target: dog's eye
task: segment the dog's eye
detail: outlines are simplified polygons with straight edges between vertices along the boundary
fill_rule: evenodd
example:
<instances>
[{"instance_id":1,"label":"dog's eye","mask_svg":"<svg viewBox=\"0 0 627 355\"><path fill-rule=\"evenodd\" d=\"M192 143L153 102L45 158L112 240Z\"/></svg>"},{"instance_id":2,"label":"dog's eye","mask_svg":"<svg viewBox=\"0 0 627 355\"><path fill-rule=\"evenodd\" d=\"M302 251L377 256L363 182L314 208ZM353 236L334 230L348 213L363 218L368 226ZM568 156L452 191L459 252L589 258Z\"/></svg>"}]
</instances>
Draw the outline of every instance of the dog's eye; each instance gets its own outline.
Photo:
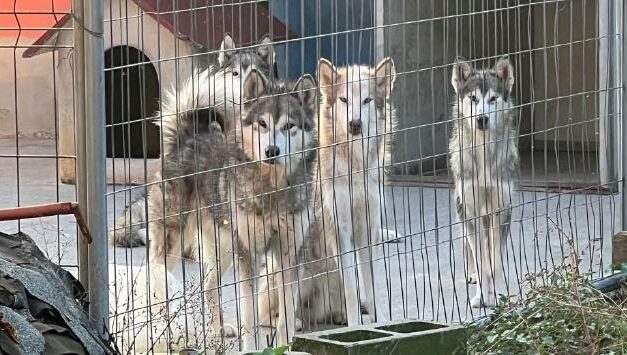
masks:
<instances>
[{"instance_id":1,"label":"dog's eye","mask_svg":"<svg viewBox=\"0 0 627 355\"><path fill-rule=\"evenodd\" d=\"M288 131L294 127L295 127L295 124L290 122L289 122L285 124L283 128L286 131Z\"/></svg>"},{"instance_id":2,"label":"dog's eye","mask_svg":"<svg viewBox=\"0 0 627 355\"><path fill-rule=\"evenodd\" d=\"M233 71L232 74L234 76L238 76L239 74L237 71Z\"/></svg>"},{"instance_id":3,"label":"dog's eye","mask_svg":"<svg viewBox=\"0 0 627 355\"><path fill-rule=\"evenodd\" d=\"M469 100L470 98L471 102L476 103L480 102L479 101L476 95L469 95Z\"/></svg>"},{"instance_id":4,"label":"dog's eye","mask_svg":"<svg viewBox=\"0 0 627 355\"><path fill-rule=\"evenodd\" d=\"M339 98L341 102L346 103L348 102L346 101L348 101L346 97L341 97Z\"/></svg>"},{"instance_id":5,"label":"dog's eye","mask_svg":"<svg viewBox=\"0 0 627 355\"><path fill-rule=\"evenodd\" d=\"M365 99L364 99L363 103L364 105L369 104L372 100L373 99L369 97Z\"/></svg>"},{"instance_id":6,"label":"dog's eye","mask_svg":"<svg viewBox=\"0 0 627 355\"><path fill-rule=\"evenodd\" d=\"M263 119L259 119L257 123L258 123L258 125L264 128L267 128L267 124Z\"/></svg>"},{"instance_id":7,"label":"dog's eye","mask_svg":"<svg viewBox=\"0 0 627 355\"><path fill-rule=\"evenodd\" d=\"M496 98L497 100L496 96L492 96L492 98L491 96L488 102L489 103L491 104L496 102Z\"/></svg>"}]
</instances>

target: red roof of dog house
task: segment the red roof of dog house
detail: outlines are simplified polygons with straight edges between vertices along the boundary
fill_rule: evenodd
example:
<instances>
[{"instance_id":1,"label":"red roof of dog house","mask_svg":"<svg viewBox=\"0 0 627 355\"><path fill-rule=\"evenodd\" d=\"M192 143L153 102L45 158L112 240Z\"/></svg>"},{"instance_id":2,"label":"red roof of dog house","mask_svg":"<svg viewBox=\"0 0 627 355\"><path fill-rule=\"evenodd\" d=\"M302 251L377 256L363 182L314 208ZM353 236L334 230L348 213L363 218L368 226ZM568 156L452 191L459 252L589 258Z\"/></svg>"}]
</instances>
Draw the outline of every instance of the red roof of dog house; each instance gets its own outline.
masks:
<instances>
[{"instance_id":1,"label":"red roof of dog house","mask_svg":"<svg viewBox=\"0 0 627 355\"><path fill-rule=\"evenodd\" d=\"M144 12L181 39L189 40L205 48L212 49L218 49L225 33L230 33L237 42L242 45L248 45L256 43L263 35L270 34L275 41L282 40L295 37L294 33L288 30L284 23L272 16L271 18L267 2L250 2L240 3L234 2L226 3L222 0L133 0ZM61 18L53 27L38 38L32 45L37 46L44 45L53 36L57 29L63 27L72 16L68 14ZM37 54L39 47L30 47L23 53L23 57L31 57Z\"/></svg>"},{"instance_id":2,"label":"red roof of dog house","mask_svg":"<svg viewBox=\"0 0 627 355\"><path fill-rule=\"evenodd\" d=\"M4 39L16 40L37 38L50 29L66 15L71 12L71 0L0 0L0 36Z\"/></svg>"}]
</instances>

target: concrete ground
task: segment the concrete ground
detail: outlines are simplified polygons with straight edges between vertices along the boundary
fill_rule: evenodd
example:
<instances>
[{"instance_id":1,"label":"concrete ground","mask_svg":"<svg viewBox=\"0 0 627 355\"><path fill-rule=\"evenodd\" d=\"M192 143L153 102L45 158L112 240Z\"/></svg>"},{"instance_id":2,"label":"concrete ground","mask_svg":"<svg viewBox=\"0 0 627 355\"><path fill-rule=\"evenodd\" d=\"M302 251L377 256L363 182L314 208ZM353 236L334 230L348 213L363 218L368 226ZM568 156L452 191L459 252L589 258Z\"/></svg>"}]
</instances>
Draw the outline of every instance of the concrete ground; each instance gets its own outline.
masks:
<instances>
[{"instance_id":1,"label":"concrete ground","mask_svg":"<svg viewBox=\"0 0 627 355\"><path fill-rule=\"evenodd\" d=\"M376 255L373 263L377 304L388 319L415 318L452 322L467 321L485 314L485 310L471 309L468 304L469 295L474 294L475 286L465 283L460 226L456 221L449 188L388 186L385 190L384 228L396 231L400 237L396 243L386 243L383 252ZM611 236L619 229L620 195L606 195L518 191L515 195L515 204L506 260L506 280L500 280L498 286L501 293L518 294L527 275L562 263L569 254L566 239L572 235L583 271L598 275L605 271L610 259ZM127 249L110 247L109 252L111 285L109 291L112 316L111 331L117 335L121 350L148 351L157 338L166 341L162 321L148 322L147 301L149 297L146 291L151 279L146 273L146 252L144 248ZM15 154L15 140L0 140L0 161L4 167L0 172L0 208L29 205L62 201L75 201L75 187L58 183L54 160L40 155L54 154L54 146L50 141L20 140L20 154L36 155L17 160L9 155ZM0 232L11 233L20 229L31 236L51 259L77 273L76 227L73 217L62 216L10 222L0 222ZM198 267L191 261L185 268L186 283L182 282L184 270L176 270L173 275L174 292L178 297L171 325L174 331L166 340L178 343L210 338L203 329L209 318L199 299ZM228 270L223 279L222 301L226 322L238 324L232 270ZM120 193L108 195L108 220L111 227L115 215L122 211L128 196ZM269 331L265 328L260 334L259 347L265 346ZM109 186L109 193L124 187ZM200 341L202 348L215 345Z\"/></svg>"}]
</instances>

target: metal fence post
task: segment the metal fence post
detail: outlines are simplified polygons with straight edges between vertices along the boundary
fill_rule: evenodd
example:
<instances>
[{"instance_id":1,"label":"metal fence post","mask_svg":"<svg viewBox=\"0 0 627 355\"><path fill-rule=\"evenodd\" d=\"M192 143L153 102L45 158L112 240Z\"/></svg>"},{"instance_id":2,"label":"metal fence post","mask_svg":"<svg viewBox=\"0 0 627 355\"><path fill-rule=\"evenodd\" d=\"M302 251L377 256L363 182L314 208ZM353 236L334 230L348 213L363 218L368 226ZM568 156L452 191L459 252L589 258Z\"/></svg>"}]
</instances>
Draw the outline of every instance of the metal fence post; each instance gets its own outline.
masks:
<instances>
[{"instance_id":1,"label":"metal fence post","mask_svg":"<svg viewBox=\"0 0 627 355\"><path fill-rule=\"evenodd\" d=\"M73 46L73 58L74 108L74 115L76 151L76 175L77 197L78 203L83 209L87 208L86 178L85 155L85 83L84 79L85 75L84 58L84 30L80 24L84 23L83 0L73 0L72 8L74 17L73 32L74 41ZM88 268L88 245L84 239L78 238L78 251L79 279L87 291L89 285ZM84 215L87 222L89 215Z\"/></svg>"},{"instance_id":2,"label":"metal fence post","mask_svg":"<svg viewBox=\"0 0 627 355\"><path fill-rule=\"evenodd\" d=\"M107 336L108 314L108 256L106 202L106 181L105 112L104 53L104 0L92 0L83 2L84 10L84 29L85 103L85 115L79 118L84 120L85 135L83 140L85 156L85 184L87 199L86 213L88 217L88 224L94 239L88 250L88 272L89 282L88 287L90 306L90 317L96 322L103 336Z\"/></svg>"},{"instance_id":3,"label":"metal fence post","mask_svg":"<svg viewBox=\"0 0 627 355\"><path fill-rule=\"evenodd\" d=\"M627 91L627 85L626 81L627 77L627 57L625 54L625 49L627 45L625 19L627 19L627 6L621 1L622 11L617 11L617 14L622 14L622 16L619 20L621 23L621 40L620 44L621 66L621 81L622 85L621 106L621 130L620 145L622 148L620 163L621 178L621 200L622 204L621 208L622 224L622 230L627 231L627 199L626 188L627 164L625 164L625 159L627 156L627 146L623 141L627 134L627 125L625 121L625 112L627 112Z\"/></svg>"}]
</instances>

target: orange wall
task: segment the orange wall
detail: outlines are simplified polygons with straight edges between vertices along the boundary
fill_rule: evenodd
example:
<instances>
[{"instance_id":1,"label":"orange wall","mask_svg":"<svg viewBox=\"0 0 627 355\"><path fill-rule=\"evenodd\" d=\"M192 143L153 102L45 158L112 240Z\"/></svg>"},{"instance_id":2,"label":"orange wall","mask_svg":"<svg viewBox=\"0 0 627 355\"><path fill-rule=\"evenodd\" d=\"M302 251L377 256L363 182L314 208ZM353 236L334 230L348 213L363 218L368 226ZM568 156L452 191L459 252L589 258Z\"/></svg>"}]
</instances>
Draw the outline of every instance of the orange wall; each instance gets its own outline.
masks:
<instances>
[{"instance_id":1,"label":"orange wall","mask_svg":"<svg viewBox=\"0 0 627 355\"><path fill-rule=\"evenodd\" d=\"M0 0L0 37L5 38L15 38L19 35L20 38L31 38L35 39L41 36L46 30L50 28L66 13L70 12L71 8L71 0ZM22 28L44 28L41 30L19 30L20 26ZM44 12L44 14L26 14L22 12Z\"/></svg>"}]
</instances>

